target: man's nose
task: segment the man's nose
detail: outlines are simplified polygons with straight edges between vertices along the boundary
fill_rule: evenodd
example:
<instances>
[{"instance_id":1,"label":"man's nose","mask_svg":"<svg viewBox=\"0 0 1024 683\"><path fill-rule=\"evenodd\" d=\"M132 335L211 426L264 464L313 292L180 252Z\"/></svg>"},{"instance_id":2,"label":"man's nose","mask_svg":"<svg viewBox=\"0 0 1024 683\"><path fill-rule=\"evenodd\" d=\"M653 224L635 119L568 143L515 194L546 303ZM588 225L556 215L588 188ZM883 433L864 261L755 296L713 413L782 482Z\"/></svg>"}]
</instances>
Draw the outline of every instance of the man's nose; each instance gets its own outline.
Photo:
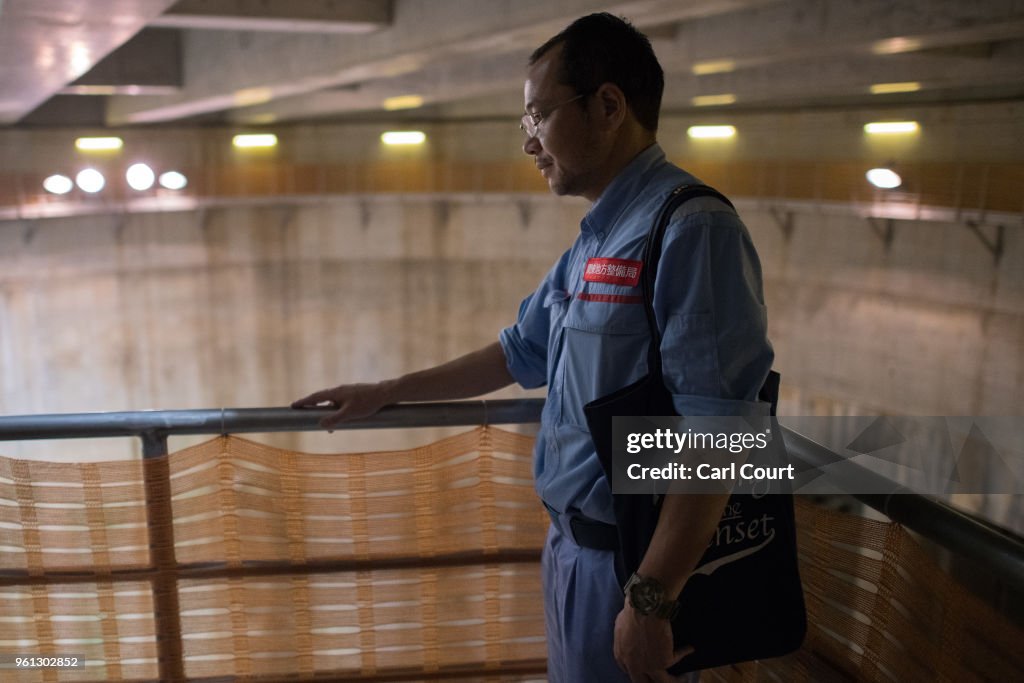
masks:
<instances>
[{"instance_id":1,"label":"man's nose","mask_svg":"<svg viewBox=\"0 0 1024 683\"><path fill-rule=\"evenodd\" d=\"M523 143L523 152L529 155L536 156L541 151L542 147L537 136L530 136L528 134Z\"/></svg>"}]
</instances>

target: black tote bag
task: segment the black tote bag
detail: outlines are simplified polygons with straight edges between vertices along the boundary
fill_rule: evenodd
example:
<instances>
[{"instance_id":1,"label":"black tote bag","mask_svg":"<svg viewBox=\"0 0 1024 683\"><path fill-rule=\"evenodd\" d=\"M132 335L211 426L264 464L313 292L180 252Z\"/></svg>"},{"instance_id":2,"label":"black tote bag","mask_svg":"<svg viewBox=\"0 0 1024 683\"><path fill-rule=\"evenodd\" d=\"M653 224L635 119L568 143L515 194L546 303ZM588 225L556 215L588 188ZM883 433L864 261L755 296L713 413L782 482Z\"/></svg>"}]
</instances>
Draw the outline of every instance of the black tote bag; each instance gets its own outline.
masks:
<instances>
[{"instance_id":1,"label":"black tote bag","mask_svg":"<svg viewBox=\"0 0 1024 683\"><path fill-rule=\"evenodd\" d=\"M772 494L735 492L731 495L713 540L679 595L680 608L672 622L675 647L692 646L695 651L669 670L674 674L787 654L800 647L806 632L806 614L798 567L792 493L776 481ZM659 333L653 312L653 288L665 229L676 207L695 196L713 196L731 205L725 197L705 185L678 187L662 207L646 242L642 286L651 339L648 355L648 374L636 382L584 405L584 412L605 476L612 482L612 417L617 416L677 416L672 399L663 381ZM616 574L622 586L641 563L657 524L664 496L615 494L612 498L620 545L616 553ZM771 404L773 434L781 434L774 421L780 376L772 370L759 393L759 399ZM771 542L732 543L751 524L766 526L771 519ZM781 438L772 441L779 448Z\"/></svg>"}]
</instances>

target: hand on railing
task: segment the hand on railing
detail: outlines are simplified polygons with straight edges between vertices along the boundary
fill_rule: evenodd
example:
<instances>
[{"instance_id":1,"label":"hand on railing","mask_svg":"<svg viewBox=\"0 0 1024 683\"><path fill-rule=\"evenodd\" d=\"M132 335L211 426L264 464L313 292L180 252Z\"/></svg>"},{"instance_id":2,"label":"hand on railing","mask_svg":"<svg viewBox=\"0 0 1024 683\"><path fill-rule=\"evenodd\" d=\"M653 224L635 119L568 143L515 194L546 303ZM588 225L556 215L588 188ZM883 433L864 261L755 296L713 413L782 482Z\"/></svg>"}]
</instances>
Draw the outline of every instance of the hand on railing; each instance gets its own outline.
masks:
<instances>
[{"instance_id":1,"label":"hand on railing","mask_svg":"<svg viewBox=\"0 0 1024 683\"><path fill-rule=\"evenodd\" d=\"M374 415L384 406L406 402L429 402L457 400L480 396L507 386L514 381L508 370L504 352L499 342L493 342L487 346L436 366L404 375L398 378L371 384L346 384L316 392L291 404L291 408L334 407L335 412L318 421L327 430L341 422L358 420Z\"/></svg>"},{"instance_id":2,"label":"hand on railing","mask_svg":"<svg viewBox=\"0 0 1024 683\"><path fill-rule=\"evenodd\" d=\"M290 405L294 409L321 407L332 408L336 411L321 419L319 423L322 427L329 430L341 422L355 420L372 416L390 402L386 382L372 383L346 384L318 391L295 401Z\"/></svg>"}]
</instances>

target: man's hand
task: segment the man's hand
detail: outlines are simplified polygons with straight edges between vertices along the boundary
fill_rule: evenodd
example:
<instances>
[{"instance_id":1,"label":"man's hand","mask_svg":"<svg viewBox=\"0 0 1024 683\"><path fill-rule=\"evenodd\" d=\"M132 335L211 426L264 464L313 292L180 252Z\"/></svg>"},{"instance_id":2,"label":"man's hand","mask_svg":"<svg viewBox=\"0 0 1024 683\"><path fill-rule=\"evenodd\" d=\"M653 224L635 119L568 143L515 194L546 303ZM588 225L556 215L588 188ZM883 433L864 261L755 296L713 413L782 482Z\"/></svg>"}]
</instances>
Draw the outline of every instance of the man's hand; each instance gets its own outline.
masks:
<instances>
[{"instance_id":1,"label":"man's hand","mask_svg":"<svg viewBox=\"0 0 1024 683\"><path fill-rule=\"evenodd\" d=\"M671 625L669 620L650 615L646 616L639 614L628 602L616 618L614 633L614 656L621 669L628 674L633 683L671 683L678 680L667 672L667 668L675 664L694 650L690 646L674 652Z\"/></svg>"},{"instance_id":2,"label":"man's hand","mask_svg":"<svg viewBox=\"0 0 1024 683\"><path fill-rule=\"evenodd\" d=\"M368 384L346 384L316 392L291 404L292 408L330 407L336 411L320 420L321 427L329 429L341 422L359 419L375 415L383 406L406 402L456 400L485 394L511 384L513 379L507 368L506 358L499 342L494 343L438 366L381 382Z\"/></svg>"},{"instance_id":3,"label":"man's hand","mask_svg":"<svg viewBox=\"0 0 1024 683\"><path fill-rule=\"evenodd\" d=\"M375 383L371 384L348 384L322 390L291 403L292 408L333 407L336 411L321 419L319 424L326 429L330 429L340 422L359 419L373 415L390 402L385 383Z\"/></svg>"}]
</instances>

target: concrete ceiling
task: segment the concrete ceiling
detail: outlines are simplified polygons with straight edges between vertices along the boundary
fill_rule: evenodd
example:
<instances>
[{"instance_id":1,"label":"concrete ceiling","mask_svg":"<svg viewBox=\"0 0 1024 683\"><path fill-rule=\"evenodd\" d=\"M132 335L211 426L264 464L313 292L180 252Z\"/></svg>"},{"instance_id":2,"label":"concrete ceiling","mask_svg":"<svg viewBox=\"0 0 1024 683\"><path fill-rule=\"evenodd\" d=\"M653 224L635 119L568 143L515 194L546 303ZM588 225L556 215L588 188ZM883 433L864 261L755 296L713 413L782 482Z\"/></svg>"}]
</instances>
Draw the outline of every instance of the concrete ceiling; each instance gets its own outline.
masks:
<instances>
[{"instance_id":1,"label":"concrete ceiling","mask_svg":"<svg viewBox=\"0 0 1024 683\"><path fill-rule=\"evenodd\" d=\"M787 110L811 106L879 106L920 102L953 103L1024 98L1024 0L639 0L624 2L567 0L203 0L0 0L0 125L22 127L44 125L115 126L215 120L242 125L314 119L447 118L515 115L522 107L523 64L531 50L582 13L604 10L628 17L651 36L667 74L666 110L704 110L702 96L730 96L735 102L710 106L738 110ZM420 107L392 112L384 103L392 98L410 96L422 99ZM915 92L872 94L872 85L918 83Z\"/></svg>"}]
</instances>

